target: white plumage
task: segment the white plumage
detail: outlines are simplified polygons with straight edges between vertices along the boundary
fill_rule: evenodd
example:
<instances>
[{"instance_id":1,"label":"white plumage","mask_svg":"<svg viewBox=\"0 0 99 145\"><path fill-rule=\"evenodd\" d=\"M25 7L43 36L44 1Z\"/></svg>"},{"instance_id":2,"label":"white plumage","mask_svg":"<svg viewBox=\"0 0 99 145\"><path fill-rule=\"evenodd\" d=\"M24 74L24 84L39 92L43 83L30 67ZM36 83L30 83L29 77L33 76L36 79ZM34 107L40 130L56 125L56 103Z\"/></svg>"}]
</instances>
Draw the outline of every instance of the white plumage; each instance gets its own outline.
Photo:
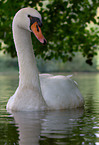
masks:
<instances>
[{"instance_id":1,"label":"white plumage","mask_svg":"<svg viewBox=\"0 0 99 145\"><path fill-rule=\"evenodd\" d=\"M30 20L29 21L28 15L30 15L34 17L38 17L41 21L41 16L35 9L31 8L24 8L17 12L17 13L14 18L13 23L13 33L14 41L18 57L19 67L19 85L15 93L9 100L7 104L7 109L8 111L12 110L19 111L25 111L46 110L50 110L65 109L81 107L84 105L84 100L78 88L76 83L68 76L63 76L61 75L55 76L48 74L43 74L39 76L38 70L37 70L35 58L31 39Z\"/></svg>"}]
</instances>

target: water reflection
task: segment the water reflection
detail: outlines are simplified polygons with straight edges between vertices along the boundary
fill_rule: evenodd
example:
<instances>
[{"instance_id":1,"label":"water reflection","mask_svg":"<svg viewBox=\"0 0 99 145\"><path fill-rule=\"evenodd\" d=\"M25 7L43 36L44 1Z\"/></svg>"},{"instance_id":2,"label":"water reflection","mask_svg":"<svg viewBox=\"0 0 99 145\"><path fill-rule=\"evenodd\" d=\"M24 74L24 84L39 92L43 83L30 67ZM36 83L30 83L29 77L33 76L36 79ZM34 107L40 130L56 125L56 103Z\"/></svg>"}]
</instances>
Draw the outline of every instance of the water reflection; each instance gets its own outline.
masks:
<instances>
[{"instance_id":1,"label":"water reflection","mask_svg":"<svg viewBox=\"0 0 99 145\"><path fill-rule=\"evenodd\" d=\"M4 144L11 145L20 145L53 145L80 144L85 145L89 144L94 145L99 145L99 74L86 74L82 73L84 74L78 74L73 76L73 79L76 80L83 95L85 99L85 105L84 110L78 110L80 109L75 110L55 111L33 112L13 112L13 116L8 114L6 110L6 105L8 100L10 96L12 96L16 89L18 85L18 74L13 74L15 75L9 74L0 74L0 145L6 145Z\"/></svg>"},{"instance_id":2,"label":"water reflection","mask_svg":"<svg viewBox=\"0 0 99 145\"><path fill-rule=\"evenodd\" d=\"M40 121L41 116L39 112L32 112L34 113L28 112L29 113L25 112L13 112L13 114L15 121L17 128L18 126L19 136L19 144L22 145L33 145L31 144L36 145L40 144L39 143L40 127L41 129L40 125L41 127L41 119Z\"/></svg>"},{"instance_id":3,"label":"water reflection","mask_svg":"<svg viewBox=\"0 0 99 145\"><path fill-rule=\"evenodd\" d=\"M83 114L84 109L74 109L76 110L59 111L41 112L14 112L12 113L14 117L17 128L18 126L19 136L19 144L22 145L39 145L40 140L44 140L44 137L46 140L46 136L48 138L54 138L56 141L62 138L65 139L68 134L72 133L72 131L74 127L80 125L77 123L79 119ZM41 138L38 137L41 136ZM60 143L62 143L61 141Z\"/></svg>"}]
</instances>

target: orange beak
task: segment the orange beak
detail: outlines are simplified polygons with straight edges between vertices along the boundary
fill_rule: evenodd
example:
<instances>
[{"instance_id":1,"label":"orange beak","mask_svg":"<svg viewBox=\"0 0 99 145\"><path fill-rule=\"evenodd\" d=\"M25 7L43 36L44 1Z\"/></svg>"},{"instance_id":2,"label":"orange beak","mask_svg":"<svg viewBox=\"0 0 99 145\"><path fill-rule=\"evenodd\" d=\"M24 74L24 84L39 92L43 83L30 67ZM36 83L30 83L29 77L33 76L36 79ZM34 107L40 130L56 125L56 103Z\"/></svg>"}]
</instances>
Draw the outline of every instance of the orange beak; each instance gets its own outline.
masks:
<instances>
[{"instance_id":1,"label":"orange beak","mask_svg":"<svg viewBox=\"0 0 99 145\"><path fill-rule=\"evenodd\" d=\"M31 29L34 34L39 41L44 44L48 43L47 42L47 41L44 37L41 31L41 29L36 21L35 23L34 23L31 25Z\"/></svg>"}]
</instances>

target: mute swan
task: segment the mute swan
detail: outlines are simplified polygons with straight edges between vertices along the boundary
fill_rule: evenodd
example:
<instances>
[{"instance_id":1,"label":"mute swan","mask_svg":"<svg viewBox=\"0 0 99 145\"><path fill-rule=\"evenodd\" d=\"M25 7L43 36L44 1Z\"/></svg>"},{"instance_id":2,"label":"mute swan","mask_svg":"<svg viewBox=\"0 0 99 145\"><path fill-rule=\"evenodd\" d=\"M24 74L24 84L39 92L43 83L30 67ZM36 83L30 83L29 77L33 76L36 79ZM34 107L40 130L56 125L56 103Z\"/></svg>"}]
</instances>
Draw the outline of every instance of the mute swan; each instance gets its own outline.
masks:
<instances>
[{"instance_id":1,"label":"mute swan","mask_svg":"<svg viewBox=\"0 0 99 145\"><path fill-rule=\"evenodd\" d=\"M63 76L61 75L55 76L48 74L39 75L37 68L31 39L31 32L33 32L37 38L41 43L46 44L46 40L42 34L40 27L41 27L42 23L41 15L38 12L38 11L32 8L23 8L17 12L13 20L12 28L13 32L14 41L18 57L19 67L19 85L15 93L9 100L7 104L7 110L10 111L14 110L15 111L25 111L46 110L52 110L65 109L81 107L84 105L84 101L82 96L75 82L69 77Z\"/></svg>"}]
</instances>

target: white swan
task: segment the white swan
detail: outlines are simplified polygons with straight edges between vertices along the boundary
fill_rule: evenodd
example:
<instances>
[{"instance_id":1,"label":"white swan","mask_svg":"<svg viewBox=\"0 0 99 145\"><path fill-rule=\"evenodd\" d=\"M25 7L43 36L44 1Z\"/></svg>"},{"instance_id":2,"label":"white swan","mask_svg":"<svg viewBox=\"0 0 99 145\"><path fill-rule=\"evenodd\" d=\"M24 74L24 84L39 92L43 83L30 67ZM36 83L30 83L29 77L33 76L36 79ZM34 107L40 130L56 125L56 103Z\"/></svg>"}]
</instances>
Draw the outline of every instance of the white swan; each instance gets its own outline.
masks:
<instances>
[{"instance_id":1,"label":"white swan","mask_svg":"<svg viewBox=\"0 0 99 145\"><path fill-rule=\"evenodd\" d=\"M14 41L18 57L19 67L19 85L15 93L9 100L7 104L7 110L10 111L14 110L17 111L27 111L44 110L48 109L51 110L64 109L81 107L84 105L84 101L82 96L77 86L74 81L69 78L71 77L61 76L63 75L56 76L45 74L39 76L37 68L31 39L31 32L33 32L37 38L41 43L46 43L46 40L42 34L40 28L42 24L41 16L35 9L31 8L24 8L20 10L19 10L16 14L13 21L13 27L12 25Z\"/></svg>"}]
</instances>

